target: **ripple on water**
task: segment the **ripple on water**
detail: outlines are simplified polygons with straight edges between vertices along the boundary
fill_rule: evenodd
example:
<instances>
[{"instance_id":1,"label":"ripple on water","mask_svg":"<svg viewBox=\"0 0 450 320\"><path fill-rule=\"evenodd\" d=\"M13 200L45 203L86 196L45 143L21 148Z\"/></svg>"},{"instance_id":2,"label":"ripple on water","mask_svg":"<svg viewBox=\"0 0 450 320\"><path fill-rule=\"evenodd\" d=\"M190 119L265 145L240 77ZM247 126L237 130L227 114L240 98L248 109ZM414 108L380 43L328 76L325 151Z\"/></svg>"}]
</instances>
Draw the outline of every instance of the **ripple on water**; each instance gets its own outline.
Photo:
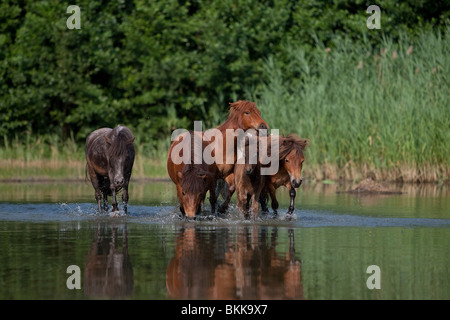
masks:
<instances>
[{"instance_id":1,"label":"ripple on water","mask_svg":"<svg viewBox=\"0 0 450 320\"><path fill-rule=\"evenodd\" d=\"M192 223L207 225L250 225L254 224L293 227L380 227L450 227L450 219L412 218L379 217L344 214L338 214L334 212L296 209L291 218L281 211L276 217L271 214L259 216L256 220L252 219L246 220L235 208L231 208L226 215L213 215L207 211L195 219ZM125 219L130 222L157 224L176 224L185 223L186 219L182 218L178 207L165 205L153 206L129 206L127 215L122 211L115 213L98 213L96 205L89 203L58 203L54 204L42 203L35 204L31 203L0 203L0 220L29 221L66 221L103 218L110 219Z\"/></svg>"}]
</instances>

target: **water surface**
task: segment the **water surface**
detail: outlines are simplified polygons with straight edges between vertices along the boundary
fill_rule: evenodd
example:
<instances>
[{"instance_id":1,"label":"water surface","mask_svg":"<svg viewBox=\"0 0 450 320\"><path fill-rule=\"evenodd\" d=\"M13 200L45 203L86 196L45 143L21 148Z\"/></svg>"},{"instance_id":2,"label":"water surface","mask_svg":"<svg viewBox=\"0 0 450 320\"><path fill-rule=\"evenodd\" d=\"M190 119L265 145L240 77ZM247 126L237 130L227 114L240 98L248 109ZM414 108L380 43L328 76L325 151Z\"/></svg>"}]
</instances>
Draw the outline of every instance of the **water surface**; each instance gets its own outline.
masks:
<instances>
[{"instance_id":1,"label":"water surface","mask_svg":"<svg viewBox=\"0 0 450 320\"><path fill-rule=\"evenodd\" d=\"M0 187L0 299L314 299L450 299L450 259L448 247L450 236L450 193L448 187L435 185L394 187L406 193L399 195L361 196L335 192L345 190L347 186L305 183L297 193L295 218L289 222L284 219L289 200L285 190L278 190L281 208L279 217L268 216L254 221L246 221L233 209L225 218L208 215L208 206L204 217L191 223L180 219L173 185L169 182L132 182L130 190L129 216L116 218L97 213L91 185L83 183L4 183ZM369 289L366 283L371 274L366 272L369 265L378 265L381 272L380 289ZM72 265L79 266L81 289L69 289L67 268Z\"/></svg>"}]
</instances>

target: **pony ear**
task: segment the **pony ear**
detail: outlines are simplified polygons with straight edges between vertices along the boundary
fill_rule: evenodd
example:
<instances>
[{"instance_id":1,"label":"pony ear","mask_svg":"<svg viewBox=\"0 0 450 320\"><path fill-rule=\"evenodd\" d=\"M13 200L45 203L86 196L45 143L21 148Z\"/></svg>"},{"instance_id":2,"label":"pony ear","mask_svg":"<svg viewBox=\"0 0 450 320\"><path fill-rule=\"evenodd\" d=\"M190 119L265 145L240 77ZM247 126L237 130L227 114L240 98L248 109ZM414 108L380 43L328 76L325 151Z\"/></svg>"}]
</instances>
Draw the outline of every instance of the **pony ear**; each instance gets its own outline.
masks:
<instances>
[{"instance_id":1,"label":"pony ear","mask_svg":"<svg viewBox=\"0 0 450 320\"><path fill-rule=\"evenodd\" d=\"M107 136L105 136L107 135L103 136L105 140L108 145L111 145L112 143L111 139Z\"/></svg>"},{"instance_id":2,"label":"pony ear","mask_svg":"<svg viewBox=\"0 0 450 320\"><path fill-rule=\"evenodd\" d=\"M309 144L309 140L307 139L302 139L300 143L300 145L303 151L304 150L306 149L306 148Z\"/></svg>"},{"instance_id":3,"label":"pony ear","mask_svg":"<svg viewBox=\"0 0 450 320\"><path fill-rule=\"evenodd\" d=\"M133 144L135 140L135 139L134 135L127 143L128 144Z\"/></svg>"},{"instance_id":4,"label":"pony ear","mask_svg":"<svg viewBox=\"0 0 450 320\"><path fill-rule=\"evenodd\" d=\"M177 175L179 179L182 179L183 177L183 175L181 171L177 171Z\"/></svg>"}]
</instances>

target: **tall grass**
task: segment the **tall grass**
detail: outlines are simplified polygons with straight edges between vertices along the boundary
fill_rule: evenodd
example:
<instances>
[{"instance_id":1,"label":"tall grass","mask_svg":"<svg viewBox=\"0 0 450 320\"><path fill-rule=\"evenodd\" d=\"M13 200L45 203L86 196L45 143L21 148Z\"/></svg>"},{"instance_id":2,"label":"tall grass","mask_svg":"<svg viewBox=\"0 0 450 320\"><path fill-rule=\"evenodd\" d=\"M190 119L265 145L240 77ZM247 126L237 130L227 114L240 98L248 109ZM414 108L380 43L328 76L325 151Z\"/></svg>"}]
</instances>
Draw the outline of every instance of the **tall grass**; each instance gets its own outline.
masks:
<instances>
[{"instance_id":1,"label":"tall grass","mask_svg":"<svg viewBox=\"0 0 450 320\"><path fill-rule=\"evenodd\" d=\"M385 179L399 179L415 181L438 180L448 180L450 169L450 105L449 101L450 53L450 26L444 34L427 32L413 41L404 37L398 43L394 43L387 37L382 40L379 48L372 47L368 41L356 42L346 39L337 39L331 49L318 42L316 50L309 54L299 45L289 45L286 50L289 63L283 65L274 57L267 59L265 66L267 82L260 90L249 93L259 106L265 119L271 127L286 133L296 133L312 141L307 156L311 175L317 178L347 178L354 179L361 178L370 171Z\"/></svg>"},{"instance_id":2,"label":"tall grass","mask_svg":"<svg viewBox=\"0 0 450 320\"><path fill-rule=\"evenodd\" d=\"M84 145L77 143L72 135L68 140L64 140L57 135L36 136L28 132L22 136L9 140L4 136L3 143L0 147L0 179L5 180L40 180L44 179L77 180L81 180L85 179L85 162ZM136 155L132 178L134 179L157 178L166 178L165 157L167 153L156 151L163 149L163 142L159 143L156 147L152 146L150 147L136 139Z\"/></svg>"}]
</instances>

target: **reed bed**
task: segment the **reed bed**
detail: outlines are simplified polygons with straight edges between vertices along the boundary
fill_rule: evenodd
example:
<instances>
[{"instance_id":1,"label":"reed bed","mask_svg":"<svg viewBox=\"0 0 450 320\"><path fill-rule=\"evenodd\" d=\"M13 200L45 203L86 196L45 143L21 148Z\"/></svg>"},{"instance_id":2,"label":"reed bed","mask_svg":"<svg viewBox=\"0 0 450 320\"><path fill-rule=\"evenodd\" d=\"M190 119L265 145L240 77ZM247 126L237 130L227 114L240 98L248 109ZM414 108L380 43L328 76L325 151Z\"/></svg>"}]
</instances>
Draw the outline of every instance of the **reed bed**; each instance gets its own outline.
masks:
<instances>
[{"instance_id":1,"label":"reed bed","mask_svg":"<svg viewBox=\"0 0 450 320\"><path fill-rule=\"evenodd\" d=\"M377 48L370 45L369 41L355 42L349 39L336 39L334 46L326 47L318 42L316 49L307 52L302 46L288 45L286 51L288 64L284 64L276 57L268 58L265 65L266 82L262 88L249 92L260 108L263 116L272 128L277 128L286 133L294 133L311 140L310 147L306 154L305 173L314 179L361 179L370 173L383 180L398 180L411 182L448 181L450 169L450 106L449 99L450 51L449 26L444 34L428 31L413 41L403 36L396 44L385 36Z\"/></svg>"}]
</instances>

